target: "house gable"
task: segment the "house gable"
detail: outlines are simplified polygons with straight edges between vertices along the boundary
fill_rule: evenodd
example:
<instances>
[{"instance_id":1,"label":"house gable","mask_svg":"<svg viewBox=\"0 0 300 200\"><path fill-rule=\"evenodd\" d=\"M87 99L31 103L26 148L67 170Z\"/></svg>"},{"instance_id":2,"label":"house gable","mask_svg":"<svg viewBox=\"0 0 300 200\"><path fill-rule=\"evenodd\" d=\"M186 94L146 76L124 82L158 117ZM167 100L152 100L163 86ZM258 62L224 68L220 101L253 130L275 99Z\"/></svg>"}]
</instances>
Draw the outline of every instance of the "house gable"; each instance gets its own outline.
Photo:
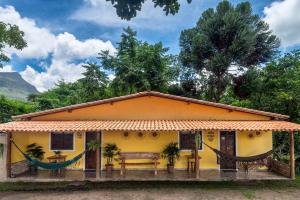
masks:
<instances>
[{"instance_id":1,"label":"house gable","mask_svg":"<svg viewBox=\"0 0 300 200\"><path fill-rule=\"evenodd\" d=\"M66 109L61 111L30 117L31 120L142 120L152 120L157 119L164 120L271 120L270 116L235 110L229 108L224 108L211 105L206 105L190 101L185 101L174 98L168 98L161 96L148 94L150 95L137 96L133 98L127 98L117 101L108 101L100 104L92 105L69 109Z\"/></svg>"}]
</instances>

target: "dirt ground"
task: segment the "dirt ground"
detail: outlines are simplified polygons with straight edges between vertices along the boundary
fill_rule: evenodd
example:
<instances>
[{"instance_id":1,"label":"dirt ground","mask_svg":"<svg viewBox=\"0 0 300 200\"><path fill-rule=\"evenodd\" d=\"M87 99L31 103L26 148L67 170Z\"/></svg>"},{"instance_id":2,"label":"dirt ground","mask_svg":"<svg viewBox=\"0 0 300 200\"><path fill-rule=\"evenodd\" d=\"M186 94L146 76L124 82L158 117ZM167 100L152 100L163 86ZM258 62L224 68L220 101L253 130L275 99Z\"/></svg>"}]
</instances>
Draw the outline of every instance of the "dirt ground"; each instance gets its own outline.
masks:
<instances>
[{"instance_id":1,"label":"dirt ground","mask_svg":"<svg viewBox=\"0 0 300 200\"><path fill-rule=\"evenodd\" d=\"M84 191L62 192L6 192L0 193L0 199L3 200L56 200L60 199L67 200L117 200L154 200L158 199L165 200L193 200L200 199L215 200L219 199L226 200L256 199L277 200L286 199L284 200L295 199L300 199L300 190L295 189L291 190L273 191L275 190L233 190L229 189L215 190L189 189L168 189L164 190L160 189L151 189L147 190L143 189L144 190L100 190Z\"/></svg>"}]
</instances>

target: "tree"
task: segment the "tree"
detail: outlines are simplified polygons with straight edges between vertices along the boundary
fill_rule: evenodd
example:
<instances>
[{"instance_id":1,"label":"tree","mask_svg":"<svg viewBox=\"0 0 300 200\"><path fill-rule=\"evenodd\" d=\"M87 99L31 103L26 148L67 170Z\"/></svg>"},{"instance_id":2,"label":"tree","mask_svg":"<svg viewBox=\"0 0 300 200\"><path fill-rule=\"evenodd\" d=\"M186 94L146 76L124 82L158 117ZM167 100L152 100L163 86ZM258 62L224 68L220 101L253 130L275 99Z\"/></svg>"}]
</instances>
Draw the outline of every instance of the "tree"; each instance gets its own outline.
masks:
<instances>
[{"instance_id":1,"label":"tree","mask_svg":"<svg viewBox=\"0 0 300 200\"><path fill-rule=\"evenodd\" d=\"M284 114L290 116L290 121L300 123L300 50L295 50L295 51L288 53L281 57L269 63L264 67L260 69L256 68L247 71L232 87L227 94L222 97L221 102L233 105L252 108L272 112ZM285 160L288 159L289 149L289 134L275 133L273 136L273 145L276 150L275 154L276 158ZM295 143L296 160L299 171L300 163L300 147L299 143ZM299 141L299 135L297 133L294 140Z\"/></svg>"},{"instance_id":2,"label":"tree","mask_svg":"<svg viewBox=\"0 0 300 200\"><path fill-rule=\"evenodd\" d=\"M107 84L108 84L108 79L107 74L106 74L102 71L100 71L100 66L95 63L88 63L87 65L83 65L83 67L86 71L83 74L84 78L80 79L78 83L81 83L81 88L80 92L82 93L81 97L85 99L84 101L91 101L98 100L104 97Z\"/></svg>"},{"instance_id":3,"label":"tree","mask_svg":"<svg viewBox=\"0 0 300 200\"><path fill-rule=\"evenodd\" d=\"M23 37L24 37L24 32L20 31L17 25L5 24L4 22L0 22L0 68L4 67L3 66L3 62L8 62L9 60L9 58L5 53L3 49L4 48L7 46L16 48L16 49L20 50L26 47L28 45L27 44Z\"/></svg>"},{"instance_id":4,"label":"tree","mask_svg":"<svg viewBox=\"0 0 300 200\"><path fill-rule=\"evenodd\" d=\"M101 99L108 96L107 94L108 80L107 75L102 71L101 71L99 66L95 63L88 63L88 64L81 66L86 69L83 73L83 78L80 79L73 83L67 83L63 80L58 81L54 88L50 89L47 91L42 93L29 96L28 100L37 104L37 110L43 110L61 107L70 105L92 101Z\"/></svg>"},{"instance_id":5,"label":"tree","mask_svg":"<svg viewBox=\"0 0 300 200\"><path fill-rule=\"evenodd\" d=\"M17 100L12 100L7 98L3 96L0 96L0 123L7 122L11 121L11 117L15 115L17 115L31 112L35 111L35 105L31 103L21 101Z\"/></svg>"},{"instance_id":6,"label":"tree","mask_svg":"<svg viewBox=\"0 0 300 200\"><path fill-rule=\"evenodd\" d=\"M141 11L142 5L145 1L146 0L107 0L105 1L110 1L113 6L115 7L117 15L122 19L129 20L137 16L137 11ZM154 7L161 7L165 13L166 15L170 14L174 15L175 14L179 11L180 5L178 0L152 0L154 4ZM188 4L189 3L193 0L187 0Z\"/></svg>"},{"instance_id":7,"label":"tree","mask_svg":"<svg viewBox=\"0 0 300 200\"><path fill-rule=\"evenodd\" d=\"M220 2L215 10L211 8L204 12L197 23L196 27L182 31L180 38L180 45L181 49L180 56L180 60L184 66L193 68L200 73L207 75L207 99L218 102L230 84L232 79L235 75L230 73L230 69L234 68L238 71L244 70L268 61L273 57L279 45L279 41L277 37L271 33L267 24L256 15L253 15L250 3L247 2L239 4L235 7L227 1Z\"/></svg>"},{"instance_id":8,"label":"tree","mask_svg":"<svg viewBox=\"0 0 300 200\"><path fill-rule=\"evenodd\" d=\"M117 48L118 51L116 55L111 55L106 51L100 53L99 58L104 68L113 72L115 76L111 84L111 88L114 96L128 94L146 90L167 91L168 87L173 80L175 80L178 73L177 66L174 65L175 57L167 54L168 49L163 47L162 43L157 43L153 45L137 40L135 31L128 27L124 31L121 36L121 40Z\"/></svg>"}]
</instances>

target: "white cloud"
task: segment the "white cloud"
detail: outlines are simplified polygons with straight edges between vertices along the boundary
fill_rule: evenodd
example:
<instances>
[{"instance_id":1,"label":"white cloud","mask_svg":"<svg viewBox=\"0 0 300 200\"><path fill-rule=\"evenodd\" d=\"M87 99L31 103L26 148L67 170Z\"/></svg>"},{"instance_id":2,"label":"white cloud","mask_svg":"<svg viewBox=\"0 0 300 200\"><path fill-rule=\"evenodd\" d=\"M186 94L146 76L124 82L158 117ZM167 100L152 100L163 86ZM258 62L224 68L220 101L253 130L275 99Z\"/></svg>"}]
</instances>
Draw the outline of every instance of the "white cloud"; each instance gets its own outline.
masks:
<instances>
[{"instance_id":1,"label":"white cloud","mask_svg":"<svg viewBox=\"0 0 300 200\"><path fill-rule=\"evenodd\" d=\"M21 51L16 50L9 47L6 51L10 53L16 53L19 57L26 58L43 58L47 57L50 52L52 51L55 46L55 36L47 29L38 27L34 20L28 18L22 17L20 15L12 6L0 7L0 18L2 22L18 25L20 29L25 33L24 37L28 44L28 46Z\"/></svg>"},{"instance_id":2,"label":"white cloud","mask_svg":"<svg viewBox=\"0 0 300 200\"><path fill-rule=\"evenodd\" d=\"M7 65L3 66L3 68L0 68L0 72L12 72L16 71L12 69L14 68L10 65Z\"/></svg>"},{"instance_id":3,"label":"white cloud","mask_svg":"<svg viewBox=\"0 0 300 200\"><path fill-rule=\"evenodd\" d=\"M137 16L129 21L123 20L117 16L115 9L110 2L102 0L85 0L85 4L71 16L72 19L92 22L102 26L111 27L123 27L130 26L136 28L149 29L154 30L158 30L162 31L164 30L168 31L176 29L177 25L184 22L185 18L178 14L174 16L170 14L171 15L166 16L164 11L159 7L154 8L154 5L152 1L145 1L142 7L141 12L137 11ZM186 0L180 0L182 3L181 7L187 5Z\"/></svg>"},{"instance_id":4,"label":"white cloud","mask_svg":"<svg viewBox=\"0 0 300 200\"><path fill-rule=\"evenodd\" d=\"M292 46L298 44L300 44L300 36L299 32L300 28L300 0L284 0L282 1L277 1L272 3L269 7L265 7L264 9L264 13L265 15L264 19L270 26L270 27L281 40L282 46L285 47Z\"/></svg>"},{"instance_id":5,"label":"white cloud","mask_svg":"<svg viewBox=\"0 0 300 200\"><path fill-rule=\"evenodd\" d=\"M48 58L51 53L51 62L48 67L43 61L40 62L41 66L39 71L35 70L32 66L26 66L26 69L20 73L25 80L37 87L38 91L44 91L54 86L57 81L62 79L68 82L73 82L82 77L83 69L81 66L83 63L74 62L79 59L84 60L96 56L102 50L108 50L113 54L116 50L110 41L105 41L98 39L89 39L82 41L78 40L75 36L67 32L56 35L46 28L38 27L34 20L32 19L22 17L13 7L9 6L4 8L0 6L0 20L9 23L18 25L20 29L24 31L25 35L25 39L29 46L21 51L11 48L5 50L11 54L15 54L21 58ZM5 70L13 69L6 65Z\"/></svg>"}]
</instances>

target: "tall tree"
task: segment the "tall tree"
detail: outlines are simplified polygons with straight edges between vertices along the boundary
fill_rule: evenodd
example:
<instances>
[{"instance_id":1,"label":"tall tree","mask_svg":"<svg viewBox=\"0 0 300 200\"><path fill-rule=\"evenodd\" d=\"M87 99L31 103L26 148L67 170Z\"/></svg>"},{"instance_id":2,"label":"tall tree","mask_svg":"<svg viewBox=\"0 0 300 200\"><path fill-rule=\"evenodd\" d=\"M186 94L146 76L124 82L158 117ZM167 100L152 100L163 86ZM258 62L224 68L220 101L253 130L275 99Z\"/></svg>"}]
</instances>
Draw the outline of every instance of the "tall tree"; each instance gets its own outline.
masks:
<instances>
[{"instance_id":1,"label":"tall tree","mask_svg":"<svg viewBox=\"0 0 300 200\"><path fill-rule=\"evenodd\" d=\"M196 27L182 31L180 38L180 44L181 50L180 55L180 59L183 65L189 67L193 68L200 73L205 73L208 79L207 84L207 99L218 102L224 93L227 87L231 82L233 74L229 72L231 67L237 70L243 70L246 68L250 68L261 63L266 62L273 57L279 45L279 41L277 37L271 33L267 24L257 15L252 14L251 4L247 2L239 4L235 7L227 1L221 1L215 9L210 8L204 12L197 23Z\"/></svg>"},{"instance_id":2,"label":"tall tree","mask_svg":"<svg viewBox=\"0 0 300 200\"><path fill-rule=\"evenodd\" d=\"M124 30L121 36L121 40L118 44L116 55L110 55L109 52L101 52L99 58L101 61L103 67L114 72L115 77L111 84L111 87L113 91L113 95L121 95L133 93L146 90L167 91L168 85L174 80L178 73L177 68L174 64L174 57L167 54L168 49L163 47L162 43L158 43L151 45L146 42L138 41L136 36L136 32L129 27Z\"/></svg>"},{"instance_id":3,"label":"tall tree","mask_svg":"<svg viewBox=\"0 0 300 200\"><path fill-rule=\"evenodd\" d=\"M115 7L117 15L122 19L124 19L129 20L137 16L137 11L141 11L142 5L147 0L107 0L105 1L110 1L113 6ZM171 14L173 15L177 13L180 7L180 5L179 0L152 0L153 4L154 2L154 7L161 7L165 13L166 15ZM187 0L188 4L189 3L193 0Z\"/></svg>"},{"instance_id":4,"label":"tall tree","mask_svg":"<svg viewBox=\"0 0 300 200\"><path fill-rule=\"evenodd\" d=\"M3 62L8 62L9 60L9 58L5 53L3 49L7 46L16 48L16 49L20 50L27 46L27 44L23 37L24 37L24 32L20 31L18 27L19 26L3 23L5 22L0 22L0 68L3 67Z\"/></svg>"},{"instance_id":5,"label":"tall tree","mask_svg":"<svg viewBox=\"0 0 300 200\"><path fill-rule=\"evenodd\" d=\"M83 74L83 78L79 80L79 83L81 83L81 90L82 96L85 100L83 101L91 101L98 100L104 97L107 84L108 84L108 79L107 74L100 70L100 66L95 63L89 63L85 65L82 66L86 70Z\"/></svg>"}]
</instances>

